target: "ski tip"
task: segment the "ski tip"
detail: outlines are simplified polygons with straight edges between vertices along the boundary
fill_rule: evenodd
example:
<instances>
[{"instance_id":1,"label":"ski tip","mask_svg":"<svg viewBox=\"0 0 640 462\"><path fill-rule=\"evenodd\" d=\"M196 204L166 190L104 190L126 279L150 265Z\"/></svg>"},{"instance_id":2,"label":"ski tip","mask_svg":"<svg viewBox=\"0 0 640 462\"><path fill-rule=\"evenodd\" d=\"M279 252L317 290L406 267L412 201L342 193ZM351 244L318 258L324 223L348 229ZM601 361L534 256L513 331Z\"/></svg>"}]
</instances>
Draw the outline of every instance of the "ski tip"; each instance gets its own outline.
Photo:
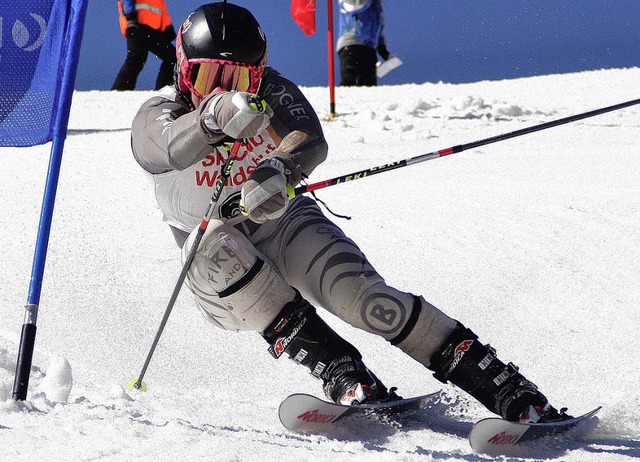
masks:
<instances>
[{"instance_id":1,"label":"ski tip","mask_svg":"<svg viewBox=\"0 0 640 462\"><path fill-rule=\"evenodd\" d=\"M548 438L565 437L572 439L579 438L593 429L598 423L598 418L594 416L599 412L602 407L598 407L582 415L557 422L537 423L528 423L510 422L498 417L485 418L475 423L468 436L469 442L473 450L477 453L493 456L528 457L539 457L549 458L549 451Z\"/></svg>"},{"instance_id":2,"label":"ski tip","mask_svg":"<svg viewBox=\"0 0 640 462\"><path fill-rule=\"evenodd\" d=\"M147 391L147 387L146 383L135 378L130 381L129 380L128 385L127 385L129 389L136 389L142 391Z\"/></svg>"}]
</instances>

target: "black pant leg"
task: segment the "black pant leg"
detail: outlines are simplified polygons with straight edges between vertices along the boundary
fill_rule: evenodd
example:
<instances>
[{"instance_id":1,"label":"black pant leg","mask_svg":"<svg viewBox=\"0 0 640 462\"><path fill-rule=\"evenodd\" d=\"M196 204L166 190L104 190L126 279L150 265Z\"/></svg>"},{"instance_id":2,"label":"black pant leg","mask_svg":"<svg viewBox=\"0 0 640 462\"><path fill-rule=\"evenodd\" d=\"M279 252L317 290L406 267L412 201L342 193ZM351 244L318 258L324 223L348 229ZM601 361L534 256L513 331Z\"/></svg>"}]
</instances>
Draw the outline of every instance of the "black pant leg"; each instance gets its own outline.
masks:
<instances>
[{"instance_id":1,"label":"black pant leg","mask_svg":"<svg viewBox=\"0 0 640 462\"><path fill-rule=\"evenodd\" d=\"M338 53L340 60L341 86L373 86L377 85L376 70L377 55L375 49L364 45L353 45L342 48Z\"/></svg>"},{"instance_id":2,"label":"black pant leg","mask_svg":"<svg viewBox=\"0 0 640 462\"><path fill-rule=\"evenodd\" d=\"M146 38L147 34L145 28L151 30L150 28L140 25L140 31L135 34L128 34L127 39L127 56L122 66L117 75L111 90L134 90L136 85L137 79L143 68L146 62L149 51Z\"/></svg>"},{"instance_id":3,"label":"black pant leg","mask_svg":"<svg viewBox=\"0 0 640 462\"><path fill-rule=\"evenodd\" d=\"M176 62L176 48L171 42L170 35L158 31L154 31L154 34L149 37L149 50L161 60L162 60L155 84L155 89L157 90L165 86L173 84L174 78L174 69Z\"/></svg>"}]
</instances>

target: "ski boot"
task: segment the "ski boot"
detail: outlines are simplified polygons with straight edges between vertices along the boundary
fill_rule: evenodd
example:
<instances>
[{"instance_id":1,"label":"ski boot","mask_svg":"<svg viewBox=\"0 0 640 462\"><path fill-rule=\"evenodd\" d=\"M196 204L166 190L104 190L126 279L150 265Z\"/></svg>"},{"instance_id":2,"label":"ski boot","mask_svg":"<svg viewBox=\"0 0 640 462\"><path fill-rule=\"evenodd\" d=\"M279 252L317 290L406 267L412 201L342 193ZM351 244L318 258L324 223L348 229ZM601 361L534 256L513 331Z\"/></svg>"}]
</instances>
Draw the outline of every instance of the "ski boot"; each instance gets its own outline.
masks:
<instances>
[{"instance_id":1,"label":"ski boot","mask_svg":"<svg viewBox=\"0 0 640 462\"><path fill-rule=\"evenodd\" d=\"M548 404L544 406L535 406L531 405L519 415L518 423L546 423L557 422L573 418L571 415L566 414L567 408L561 408L559 411Z\"/></svg>"},{"instance_id":2,"label":"ski boot","mask_svg":"<svg viewBox=\"0 0 640 462\"><path fill-rule=\"evenodd\" d=\"M538 390L537 386L520 374L517 367L511 363L505 365L496 356L496 351L489 345L484 345L478 341L478 337L459 322L457 326L437 352L431 356L429 369L435 372L433 376L444 383L449 381L471 395L491 411L512 422L551 422L565 420L572 417L565 413L566 409L559 411L552 407L545 396Z\"/></svg>"},{"instance_id":3,"label":"ski boot","mask_svg":"<svg viewBox=\"0 0 640 462\"><path fill-rule=\"evenodd\" d=\"M403 399L395 393L395 387L388 390L380 380L370 371L366 367L359 358L343 356L334 360L327 369L324 379L323 389L327 398L338 404L351 405L380 403Z\"/></svg>"},{"instance_id":4,"label":"ski boot","mask_svg":"<svg viewBox=\"0 0 640 462\"><path fill-rule=\"evenodd\" d=\"M375 375L364 365L360 352L352 345L335 333L318 315L314 307L297 292L294 300L286 304L275 319L262 335L269 344L269 351L276 359L285 353L296 362L308 368L313 376L323 380L323 389L328 399L339 404L357 404L388 401L399 398L394 389L389 391Z\"/></svg>"}]
</instances>

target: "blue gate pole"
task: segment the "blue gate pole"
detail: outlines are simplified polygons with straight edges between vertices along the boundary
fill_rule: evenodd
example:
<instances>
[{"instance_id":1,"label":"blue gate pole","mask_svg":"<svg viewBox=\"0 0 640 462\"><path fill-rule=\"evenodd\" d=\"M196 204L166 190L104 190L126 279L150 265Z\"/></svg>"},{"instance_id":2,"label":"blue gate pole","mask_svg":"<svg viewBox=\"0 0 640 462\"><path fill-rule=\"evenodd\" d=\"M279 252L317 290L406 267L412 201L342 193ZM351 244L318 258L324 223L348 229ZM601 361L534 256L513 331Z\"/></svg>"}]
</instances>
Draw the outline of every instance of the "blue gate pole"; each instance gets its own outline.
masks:
<instances>
[{"instance_id":1,"label":"blue gate pole","mask_svg":"<svg viewBox=\"0 0 640 462\"><path fill-rule=\"evenodd\" d=\"M50 161L48 170L36 243L30 283L16 366L16 371L12 395L14 400L26 400L28 386L37 329L36 325L43 277L52 219L64 145L67 133L67 128L83 31L87 5L87 0L72 1L72 6L64 5L70 8L78 8L68 16L70 23L68 29L67 45L63 47L65 55L61 81L61 86L55 114Z\"/></svg>"}]
</instances>

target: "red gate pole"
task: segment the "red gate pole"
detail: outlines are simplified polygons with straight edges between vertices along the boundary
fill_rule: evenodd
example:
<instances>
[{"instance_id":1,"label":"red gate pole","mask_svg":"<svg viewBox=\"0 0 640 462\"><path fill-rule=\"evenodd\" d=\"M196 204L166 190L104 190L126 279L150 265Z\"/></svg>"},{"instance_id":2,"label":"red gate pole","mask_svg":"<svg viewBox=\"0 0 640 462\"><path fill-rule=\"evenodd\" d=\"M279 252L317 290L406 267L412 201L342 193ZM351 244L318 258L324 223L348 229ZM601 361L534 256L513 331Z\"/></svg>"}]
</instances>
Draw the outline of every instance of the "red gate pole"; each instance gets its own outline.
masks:
<instances>
[{"instance_id":1,"label":"red gate pole","mask_svg":"<svg viewBox=\"0 0 640 462\"><path fill-rule=\"evenodd\" d=\"M327 39L328 61L328 80L330 95L330 119L336 118L335 103L335 86L334 45L333 10L333 0L327 0L327 16L328 28Z\"/></svg>"}]
</instances>

